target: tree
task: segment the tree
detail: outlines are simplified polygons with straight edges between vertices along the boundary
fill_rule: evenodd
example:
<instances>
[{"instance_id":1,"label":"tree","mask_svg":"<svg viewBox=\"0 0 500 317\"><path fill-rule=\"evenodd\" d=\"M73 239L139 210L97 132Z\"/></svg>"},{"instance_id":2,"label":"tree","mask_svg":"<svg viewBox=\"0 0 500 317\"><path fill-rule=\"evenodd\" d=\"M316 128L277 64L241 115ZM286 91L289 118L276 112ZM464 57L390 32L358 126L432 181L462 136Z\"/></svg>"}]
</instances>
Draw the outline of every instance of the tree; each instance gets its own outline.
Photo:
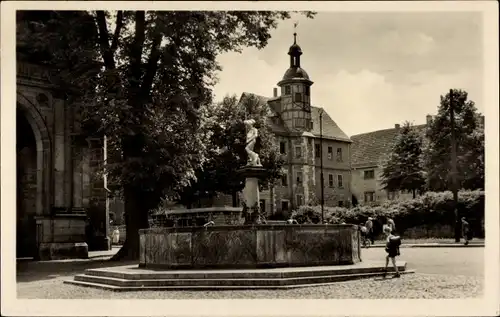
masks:
<instances>
[{"instance_id":1,"label":"tree","mask_svg":"<svg viewBox=\"0 0 500 317\"><path fill-rule=\"evenodd\" d=\"M248 46L264 48L270 37L270 30L276 28L278 21L290 18L290 13L281 11L120 11L112 12L104 11L86 12L53 11L44 13L49 19L27 23L30 27L19 29L18 43L28 44L33 52L48 52L48 63L58 73L53 79L73 92L66 97L83 121L82 135L108 136L108 154L106 172L113 189L123 194L127 234L125 244L113 259L137 259L139 254L139 229L148 228L148 210L157 206L163 196L176 196L177 191L195 179L195 170L204 163L207 140L201 133L204 119L212 101L212 87L216 81L216 72L221 69L216 60L218 54L230 51L239 51ZM305 12L309 18L315 13Z\"/></svg>"},{"instance_id":2,"label":"tree","mask_svg":"<svg viewBox=\"0 0 500 317\"><path fill-rule=\"evenodd\" d=\"M226 97L219 103L210 109L206 125L205 124L206 133L209 137L206 160L202 167L197 170L196 175L197 181L192 183L181 191L180 202L190 207L193 201L203 198L211 198L220 193L233 195L233 205L235 204L236 194L244 188L244 179L237 177L237 170L246 165L247 157L245 150L246 131L243 121L250 118L254 119L259 132L259 137L256 149L263 165L267 172L266 176L262 181L263 187L279 178L281 174L281 168L284 162L280 155L274 135L269 126L269 108L267 104L261 102L257 97L245 95L240 101L236 96Z\"/></svg>"},{"instance_id":3,"label":"tree","mask_svg":"<svg viewBox=\"0 0 500 317\"><path fill-rule=\"evenodd\" d=\"M457 147L457 178L458 188L469 189L484 189L484 126L482 122L482 116L478 113L473 101L467 100L468 96L467 92L460 90L453 90L453 98L455 118L455 128ZM427 185L430 190L437 191L443 191L451 188L451 131L449 107L450 105L450 98L449 93L442 97L437 116L433 120L426 134L427 142L427 146L424 152L425 162L425 167L427 174Z\"/></svg>"},{"instance_id":4,"label":"tree","mask_svg":"<svg viewBox=\"0 0 500 317\"><path fill-rule=\"evenodd\" d=\"M409 122L405 122L401 129L387 161L384 164L382 174L382 183L385 189L389 191L411 191L414 199L417 191L421 191L425 184L425 177L423 169L422 137Z\"/></svg>"}]
</instances>

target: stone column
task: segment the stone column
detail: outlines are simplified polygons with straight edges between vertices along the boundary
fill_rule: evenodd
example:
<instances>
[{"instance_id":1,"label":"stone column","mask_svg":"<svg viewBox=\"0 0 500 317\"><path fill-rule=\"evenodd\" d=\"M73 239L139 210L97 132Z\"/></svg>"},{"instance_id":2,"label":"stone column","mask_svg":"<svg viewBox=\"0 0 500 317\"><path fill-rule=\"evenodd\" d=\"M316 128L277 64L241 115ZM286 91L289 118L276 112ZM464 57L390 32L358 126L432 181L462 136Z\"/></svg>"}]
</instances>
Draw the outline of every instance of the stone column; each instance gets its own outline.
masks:
<instances>
[{"instance_id":1,"label":"stone column","mask_svg":"<svg viewBox=\"0 0 500 317\"><path fill-rule=\"evenodd\" d=\"M247 177L245 181L245 186L243 191L244 197L244 201L246 206L251 208L259 204L260 198L258 179L259 178L253 177Z\"/></svg>"},{"instance_id":2,"label":"stone column","mask_svg":"<svg viewBox=\"0 0 500 317\"><path fill-rule=\"evenodd\" d=\"M82 156L82 148L74 149L73 166L73 207L78 208L83 208L83 193L82 170L83 161Z\"/></svg>"},{"instance_id":3,"label":"stone column","mask_svg":"<svg viewBox=\"0 0 500 317\"><path fill-rule=\"evenodd\" d=\"M65 205L69 207L73 207L73 143L72 135L73 129L73 125L72 121L73 119L71 106L65 101L65 135L64 139L65 149L65 158L64 156L65 166L64 181L65 193L64 197Z\"/></svg>"},{"instance_id":4,"label":"stone column","mask_svg":"<svg viewBox=\"0 0 500 317\"><path fill-rule=\"evenodd\" d=\"M59 99L54 99L54 122L55 126L54 135L54 207L60 211L66 209L64 196L65 192L64 180L65 176L65 116L64 101Z\"/></svg>"},{"instance_id":5,"label":"stone column","mask_svg":"<svg viewBox=\"0 0 500 317\"><path fill-rule=\"evenodd\" d=\"M260 166L246 166L237 172L245 178L245 186L242 193L243 199L243 215L245 219L245 224L259 224L261 219L260 214L260 208L259 203L260 199L259 184L259 179L263 177L266 172L264 168Z\"/></svg>"},{"instance_id":6,"label":"stone column","mask_svg":"<svg viewBox=\"0 0 500 317\"><path fill-rule=\"evenodd\" d=\"M90 175L91 177L90 164L90 158L91 152L90 148L82 149L83 153L82 158L81 170L82 192L82 206L87 209L89 206L91 195L91 182Z\"/></svg>"}]
</instances>

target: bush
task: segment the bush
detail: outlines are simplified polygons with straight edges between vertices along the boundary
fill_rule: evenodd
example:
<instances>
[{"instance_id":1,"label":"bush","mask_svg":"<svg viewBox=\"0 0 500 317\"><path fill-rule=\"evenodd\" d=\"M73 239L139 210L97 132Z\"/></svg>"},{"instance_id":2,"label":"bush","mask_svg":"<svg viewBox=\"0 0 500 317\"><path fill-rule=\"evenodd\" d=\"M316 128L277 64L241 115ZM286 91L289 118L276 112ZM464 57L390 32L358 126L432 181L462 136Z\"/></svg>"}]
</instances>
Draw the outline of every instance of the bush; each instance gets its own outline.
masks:
<instances>
[{"instance_id":1,"label":"bush","mask_svg":"<svg viewBox=\"0 0 500 317\"><path fill-rule=\"evenodd\" d=\"M385 223L387 217L394 219L398 232L402 234L406 229L421 226L451 225L454 221L453 198L452 193L448 191L446 192L428 192L423 195L410 200L398 201L388 201L379 206L359 206L349 209L338 207L325 207L325 220L330 223L344 223L357 224L364 223L368 217L372 217L376 219L374 222L374 233L377 234L381 232L382 224ZM482 234L481 222L484 218L484 191L476 190L474 191L463 191L459 192L457 209L460 217L466 217L471 225L472 230L478 235ZM319 223L321 220L321 206L302 206L291 214L299 223Z\"/></svg>"},{"instance_id":2,"label":"bush","mask_svg":"<svg viewBox=\"0 0 500 317\"><path fill-rule=\"evenodd\" d=\"M320 206L318 211L318 206L301 206L298 208L299 209L292 212L291 218L295 219L299 224L308 223L318 224L321 220L321 208Z\"/></svg>"},{"instance_id":3,"label":"bush","mask_svg":"<svg viewBox=\"0 0 500 317\"><path fill-rule=\"evenodd\" d=\"M288 219L287 214L281 211L279 211L273 214L268 217L268 220L286 220Z\"/></svg>"}]
</instances>

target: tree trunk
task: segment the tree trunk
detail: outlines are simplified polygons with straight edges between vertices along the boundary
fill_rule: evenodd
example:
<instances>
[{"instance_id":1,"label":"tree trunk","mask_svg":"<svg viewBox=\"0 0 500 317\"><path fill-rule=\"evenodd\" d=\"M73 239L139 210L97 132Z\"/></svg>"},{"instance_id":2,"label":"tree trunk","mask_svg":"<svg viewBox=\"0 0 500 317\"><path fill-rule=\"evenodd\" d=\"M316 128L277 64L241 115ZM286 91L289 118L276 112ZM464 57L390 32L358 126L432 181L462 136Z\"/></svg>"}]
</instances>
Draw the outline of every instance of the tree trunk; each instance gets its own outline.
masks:
<instances>
[{"instance_id":1,"label":"tree trunk","mask_svg":"<svg viewBox=\"0 0 500 317\"><path fill-rule=\"evenodd\" d=\"M112 257L111 261L130 260L139 260L139 230L149 228L148 215L148 211L144 209L143 199L142 191L129 185L124 187L125 211L126 239L121 249Z\"/></svg>"},{"instance_id":2,"label":"tree trunk","mask_svg":"<svg viewBox=\"0 0 500 317\"><path fill-rule=\"evenodd\" d=\"M412 190L413 198L414 200L416 197L416 190L414 189Z\"/></svg>"},{"instance_id":3,"label":"tree trunk","mask_svg":"<svg viewBox=\"0 0 500 317\"><path fill-rule=\"evenodd\" d=\"M237 192L233 191L232 194L232 206L234 207L238 207L237 204Z\"/></svg>"}]
</instances>

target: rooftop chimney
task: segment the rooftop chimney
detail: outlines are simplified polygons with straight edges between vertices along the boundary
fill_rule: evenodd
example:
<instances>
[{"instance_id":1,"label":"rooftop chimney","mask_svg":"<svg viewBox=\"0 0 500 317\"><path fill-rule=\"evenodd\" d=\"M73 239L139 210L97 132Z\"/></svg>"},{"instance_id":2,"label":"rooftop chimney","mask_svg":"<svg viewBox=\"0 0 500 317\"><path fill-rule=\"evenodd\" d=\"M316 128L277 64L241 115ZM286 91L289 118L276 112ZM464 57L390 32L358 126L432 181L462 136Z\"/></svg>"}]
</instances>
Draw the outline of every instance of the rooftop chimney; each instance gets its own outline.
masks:
<instances>
[{"instance_id":1,"label":"rooftop chimney","mask_svg":"<svg viewBox=\"0 0 500 317\"><path fill-rule=\"evenodd\" d=\"M427 115L426 117L426 121L427 125L430 125L432 121L432 117L433 119L432 115Z\"/></svg>"},{"instance_id":2,"label":"rooftop chimney","mask_svg":"<svg viewBox=\"0 0 500 317\"><path fill-rule=\"evenodd\" d=\"M277 88L273 88L273 97L277 97L278 95L278 89Z\"/></svg>"},{"instance_id":3,"label":"rooftop chimney","mask_svg":"<svg viewBox=\"0 0 500 317\"><path fill-rule=\"evenodd\" d=\"M398 129L400 128L400 124L395 124L395 128Z\"/></svg>"}]
</instances>

